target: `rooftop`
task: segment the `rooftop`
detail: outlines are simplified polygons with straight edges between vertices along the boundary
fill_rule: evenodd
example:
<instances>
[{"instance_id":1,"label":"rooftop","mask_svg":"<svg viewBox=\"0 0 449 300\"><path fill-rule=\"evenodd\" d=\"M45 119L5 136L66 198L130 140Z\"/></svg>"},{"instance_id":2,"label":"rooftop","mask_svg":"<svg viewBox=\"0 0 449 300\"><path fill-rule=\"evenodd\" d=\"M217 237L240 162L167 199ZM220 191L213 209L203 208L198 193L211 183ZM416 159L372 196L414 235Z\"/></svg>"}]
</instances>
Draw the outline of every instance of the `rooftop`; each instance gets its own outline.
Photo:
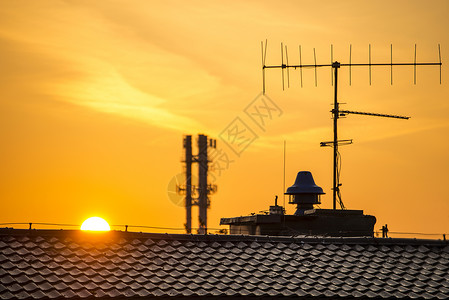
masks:
<instances>
[{"instance_id":1,"label":"rooftop","mask_svg":"<svg viewBox=\"0 0 449 300\"><path fill-rule=\"evenodd\" d=\"M275 297L294 296L302 298L352 298L449 299L449 245L446 241L406 239L295 237L282 237L235 235L196 235L139 233L114 231L98 233L67 230L34 230L0 229L0 299L94 298L191 297L223 297L232 296Z\"/></svg>"}]
</instances>

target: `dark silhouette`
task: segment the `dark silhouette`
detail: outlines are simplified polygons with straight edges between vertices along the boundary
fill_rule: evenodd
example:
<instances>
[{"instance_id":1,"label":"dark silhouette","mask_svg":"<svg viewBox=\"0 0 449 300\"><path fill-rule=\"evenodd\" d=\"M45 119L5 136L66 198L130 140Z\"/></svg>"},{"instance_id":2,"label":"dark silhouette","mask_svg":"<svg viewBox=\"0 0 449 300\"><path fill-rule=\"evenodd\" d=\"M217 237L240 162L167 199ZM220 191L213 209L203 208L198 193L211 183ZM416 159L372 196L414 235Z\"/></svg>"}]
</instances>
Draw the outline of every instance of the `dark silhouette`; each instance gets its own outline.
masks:
<instances>
[{"instance_id":1,"label":"dark silhouette","mask_svg":"<svg viewBox=\"0 0 449 300\"><path fill-rule=\"evenodd\" d=\"M388 238L388 231L389 231L386 223L385 226L382 226L382 237L384 238Z\"/></svg>"}]
</instances>

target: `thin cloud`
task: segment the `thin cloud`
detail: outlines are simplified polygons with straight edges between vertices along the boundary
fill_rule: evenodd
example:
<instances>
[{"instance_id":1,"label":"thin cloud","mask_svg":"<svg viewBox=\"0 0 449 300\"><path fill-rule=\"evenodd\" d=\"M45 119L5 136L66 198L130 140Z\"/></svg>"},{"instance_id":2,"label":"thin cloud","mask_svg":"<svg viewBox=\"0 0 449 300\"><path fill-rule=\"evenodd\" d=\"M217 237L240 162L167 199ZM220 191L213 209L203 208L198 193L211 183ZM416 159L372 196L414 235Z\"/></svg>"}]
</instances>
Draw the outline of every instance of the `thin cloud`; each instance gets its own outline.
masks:
<instances>
[{"instance_id":1,"label":"thin cloud","mask_svg":"<svg viewBox=\"0 0 449 300\"><path fill-rule=\"evenodd\" d=\"M74 82L66 82L54 85L52 90L58 94L58 98L71 103L91 108L98 111L132 119L154 126L180 131L190 130L191 131L197 130L202 127L200 123L187 117L175 114L159 106L167 102L167 101L156 96L143 92L128 84L118 73L108 70L105 74L92 77L86 77Z\"/></svg>"}]
</instances>

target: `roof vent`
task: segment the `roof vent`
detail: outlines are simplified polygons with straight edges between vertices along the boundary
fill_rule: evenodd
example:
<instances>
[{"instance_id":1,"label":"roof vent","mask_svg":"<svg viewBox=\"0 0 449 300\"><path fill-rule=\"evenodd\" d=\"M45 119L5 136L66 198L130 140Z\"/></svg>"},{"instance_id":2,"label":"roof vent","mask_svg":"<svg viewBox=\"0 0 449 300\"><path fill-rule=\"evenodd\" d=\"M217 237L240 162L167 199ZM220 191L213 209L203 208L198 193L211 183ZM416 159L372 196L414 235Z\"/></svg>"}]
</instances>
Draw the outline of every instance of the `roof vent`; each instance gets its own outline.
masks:
<instances>
[{"instance_id":1,"label":"roof vent","mask_svg":"<svg viewBox=\"0 0 449 300\"><path fill-rule=\"evenodd\" d=\"M313 204L320 204L320 195L324 194L323 189L315 184L312 174L308 171L300 171L297 175L296 181L292 186L288 188L285 194L290 196L289 203L293 204L297 204L297 209L294 215L304 215L305 210L313 209Z\"/></svg>"},{"instance_id":2,"label":"roof vent","mask_svg":"<svg viewBox=\"0 0 449 300\"><path fill-rule=\"evenodd\" d=\"M270 206L269 210L269 214L272 215L283 215L284 213L284 207L277 204L278 197L276 194L275 199L275 204L274 206Z\"/></svg>"}]
</instances>

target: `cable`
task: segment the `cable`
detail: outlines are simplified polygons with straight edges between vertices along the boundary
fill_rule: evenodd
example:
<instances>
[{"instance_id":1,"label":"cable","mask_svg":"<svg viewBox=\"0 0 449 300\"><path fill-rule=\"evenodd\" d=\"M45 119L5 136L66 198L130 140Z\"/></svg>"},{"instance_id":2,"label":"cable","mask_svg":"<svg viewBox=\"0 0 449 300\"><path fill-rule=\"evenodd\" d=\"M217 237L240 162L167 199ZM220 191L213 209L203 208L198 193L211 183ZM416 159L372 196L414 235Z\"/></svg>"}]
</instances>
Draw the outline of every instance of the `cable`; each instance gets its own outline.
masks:
<instances>
[{"instance_id":1,"label":"cable","mask_svg":"<svg viewBox=\"0 0 449 300\"><path fill-rule=\"evenodd\" d=\"M71 224L53 223L31 222L9 222L5 223L0 223L0 226L13 225L27 225L31 227L33 225L53 226L72 227L78 227L79 229L80 225L78 224ZM131 225L110 225L110 227L115 227L136 228L142 228L155 229L176 230L185 230L185 228L162 227L153 226ZM208 228L208 230L221 230L224 228ZM197 230L200 228L191 228Z\"/></svg>"},{"instance_id":2,"label":"cable","mask_svg":"<svg viewBox=\"0 0 449 300\"><path fill-rule=\"evenodd\" d=\"M392 234L400 234L417 235L425 235L429 236L438 235L444 235L446 234L428 233L418 233L402 232L394 232L390 231L387 233Z\"/></svg>"},{"instance_id":3,"label":"cable","mask_svg":"<svg viewBox=\"0 0 449 300\"><path fill-rule=\"evenodd\" d=\"M81 226L77 224L61 224L57 223L25 222L9 222L7 223L0 223L0 226L9 225L37 225L56 226L77 227ZM161 227L154 226L134 225L109 225L112 227L124 227L156 229L177 230L185 230L185 228ZM387 233L392 234L412 235L433 236L442 236L444 237L448 234L444 233L427 233L405 232L396 232L390 231ZM298 235L311 236L316 236L304 233L303 233L293 228L287 226L285 227ZM240 230L240 234L251 234L248 230L241 228ZM208 228L208 230L223 230L223 228ZM377 231L373 231L374 234L379 234L382 232ZM343 204L341 201L342 208L345 209ZM200 228L191 228L197 230Z\"/></svg>"},{"instance_id":4,"label":"cable","mask_svg":"<svg viewBox=\"0 0 449 300\"><path fill-rule=\"evenodd\" d=\"M80 225L70 224L49 223L31 222L13 222L11 223L0 223L0 225L31 225L29 226L36 225L54 226L77 227L80 227Z\"/></svg>"},{"instance_id":5,"label":"cable","mask_svg":"<svg viewBox=\"0 0 449 300\"><path fill-rule=\"evenodd\" d=\"M340 186L341 186L340 182L341 166L341 155L337 148L337 179L336 177L337 185L337 199L340 206L342 210L346 209L343 202L341 198Z\"/></svg>"},{"instance_id":6,"label":"cable","mask_svg":"<svg viewBox=\"0 0 449 300\"><path fill-rule=\"evenodd\" d=\"M176 228L164 227L150 226L132 225L110 225L111 227L115 227L136 228L140 228L157 229L174 230L185 230L185 228ZM198 229L196 228L191 228L194 229ZM207 228L210 229L212 228Z\"/></svg>"}]
</instances>

